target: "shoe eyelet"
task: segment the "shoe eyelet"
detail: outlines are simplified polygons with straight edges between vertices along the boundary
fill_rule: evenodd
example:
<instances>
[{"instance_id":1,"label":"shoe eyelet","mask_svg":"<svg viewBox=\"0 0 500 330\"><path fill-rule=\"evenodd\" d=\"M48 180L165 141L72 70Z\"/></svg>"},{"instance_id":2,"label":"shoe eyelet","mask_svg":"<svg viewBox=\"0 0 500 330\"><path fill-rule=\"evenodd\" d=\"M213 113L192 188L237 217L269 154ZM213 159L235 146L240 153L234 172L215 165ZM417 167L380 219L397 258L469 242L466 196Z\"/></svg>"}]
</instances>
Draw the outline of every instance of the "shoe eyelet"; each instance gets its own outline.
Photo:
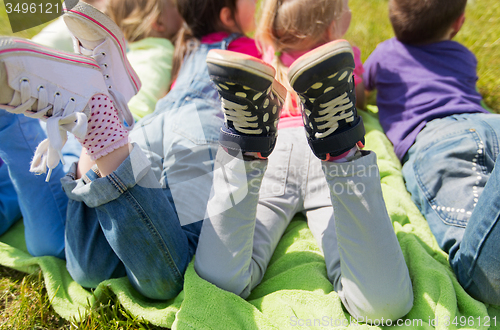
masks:
<instances>
[{"instance_id":1,"label":"shoe eyelet","mask_svg":"<svg viewBox=\"0 0 500 330\"><path fill-rule=\"evenodd\" d=\"M108 89L111 89L113 87L110 85L109 84Z\"/></svg>"},{"instance_id":2,"label":"shoe eyelet","mask_svg":"<svg viewBox=\"0 0 500 330\"><path fill-rule=\"evenodd\" d=\"M105 79L109 79L110 75L109 77L109 74L107 74L103 77L105 77Z\"/></svg>"},{"instance_id":3,"label":"shoe eyelet","mask_svg":"<svg viewBox=\"0 0 500 330\"><path fill-rule=\"evenodd\" d=\"M106 56L106 53L105 52L101 52L102 57L103 56Z\"/></svg>"},{"instance_id":4,"label":"shoe eyelet","mask_svg":"<svg viewBox=\"0 0 500 330\"><path fill-rule=\"evenodd\" d=\"M44 86L43 85L39 85L37 88L38 93L40 90L40 89L44 89Z\"/></svg>"},{"instance_id":5,"label":"shoe eyelet","mask_svg":"<svg viewBox=\"0 0 500 330\"><path fill-rule=\"evenodd\" d=\"M109 64L105 63L102 65L106 68L109 66L107 65Z\"/></svg>"},{"instance_id":6,"label":"shoe eyelet","mask_svg":"<svg viewBox=\"0 0 500 330\"><path fill-rule=\"evenodd\" d=\"M20 83L24 82L28 82L29 84L29 79L25 77L24 77L20 79Z\"/></svg>"},{"instance_id":7,"label":"shoe eyelet","mask_svg":"<svg viewBox=\"0 0 500 330\"><path fill-rule=\"evenodd\" d=\"M59 93L58 91L54 93L54 98L56 96L60 96L61 95L60 92Z\"/></svg>"},{"instance_id":8,"label":"shoe eyelet","mask_svg":"<svg viewBox=\"0 0 500 330\"><path fill-rule=\"evenodd\" d=\"M73 102L77 102L76 101L74 97L70 97L70 99L69 100Z\"/></svg>"}]
</instances>

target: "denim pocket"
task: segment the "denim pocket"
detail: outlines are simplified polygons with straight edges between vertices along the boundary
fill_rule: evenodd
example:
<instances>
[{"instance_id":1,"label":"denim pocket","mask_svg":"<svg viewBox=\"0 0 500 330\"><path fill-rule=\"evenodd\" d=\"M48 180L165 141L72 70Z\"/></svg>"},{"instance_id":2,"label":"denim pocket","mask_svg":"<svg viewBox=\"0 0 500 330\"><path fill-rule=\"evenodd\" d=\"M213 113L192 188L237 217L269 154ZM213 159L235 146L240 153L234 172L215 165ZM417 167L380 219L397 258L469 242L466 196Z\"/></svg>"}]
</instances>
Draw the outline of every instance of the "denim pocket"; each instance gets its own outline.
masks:
<instances>
[{"instance_id":1,"label":"denim pocket","mask_svg":"<svg viewBox=\"0 0 500 330\"><path fill-rule=\"evenodd\" d=\"M269 158L267 169L264 175L260 191L260 198L283 196L285 193L286 185L289 169L290 158L291 156L292 144L288 143L277 143L277 144L273 152Z\"/></svg>"},{"instance_id":2,"label":"denim pocket","mask_svg":"<svg viewBox=\"0 0 500 330\"><path fill-rule=\"evenodd\" d=\"M470 216L489 176L485 170L485 146L479 135L474 128L471 128L464 122L459 124L446 127L424 134L418 138L417 143L426 146L418 150L413 166L417 182L425 197L432 208L444 223L460 227L465 227Z\"/></svg>"}]
</instances>

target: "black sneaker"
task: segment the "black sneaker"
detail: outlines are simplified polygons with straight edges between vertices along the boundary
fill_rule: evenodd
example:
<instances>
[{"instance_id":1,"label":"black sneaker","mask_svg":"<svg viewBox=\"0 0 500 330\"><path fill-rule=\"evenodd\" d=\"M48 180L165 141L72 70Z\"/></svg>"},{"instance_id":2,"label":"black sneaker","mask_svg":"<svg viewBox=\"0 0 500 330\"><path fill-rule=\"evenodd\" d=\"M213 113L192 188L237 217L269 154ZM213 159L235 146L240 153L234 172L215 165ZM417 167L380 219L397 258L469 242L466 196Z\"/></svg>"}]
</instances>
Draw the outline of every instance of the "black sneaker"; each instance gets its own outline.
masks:
<instances>
[{"instance_id":1,"label":"black sneaker","mask_svg":"<svg viewBox=\"0 0 500 330\"><path fill-rule=\"evenodd\" d=\"M251 56L226 50L211 50L207 56L208 72L220 95L224 114L225 122L221 129L219 143L229 152L255 153L260 158L267 158L274 148L277 135L277 127L281 111L286 95L286 89L274 79L275 72L274 68L261 60Z\"/></svg>"},{"instance_id":2,"label":"black sneaker","mask_svg":"<svg viewBox=\"0 0 500 330\"><path fill-rule=\"evenodd\" d=\"M349 43L344 40L337 40L319 47L298 58L289 68L288 76L291 86L298 94L303 106L302 112L309 145L316 156L323 160L341 155L355 146L364 144L365 129L361 118L357 113L354 86L353 71L355 66L352 49Z\"/></svg>"}]
</instances>

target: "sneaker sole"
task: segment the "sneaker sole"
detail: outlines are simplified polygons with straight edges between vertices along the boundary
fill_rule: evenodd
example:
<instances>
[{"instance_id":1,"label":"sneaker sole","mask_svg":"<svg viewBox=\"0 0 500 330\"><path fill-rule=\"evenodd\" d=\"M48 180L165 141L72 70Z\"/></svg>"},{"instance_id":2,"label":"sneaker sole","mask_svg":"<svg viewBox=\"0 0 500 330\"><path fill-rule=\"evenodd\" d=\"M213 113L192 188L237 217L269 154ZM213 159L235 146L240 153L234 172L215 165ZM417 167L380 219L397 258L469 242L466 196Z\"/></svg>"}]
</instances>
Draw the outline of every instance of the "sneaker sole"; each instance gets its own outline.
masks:
<instances>
[{"instance_id":1,"label":"sneaker sole","mask_svg":"<svg viewBox=\"0 0 500 330\"><path fill-rule=\"evenodd\" d=\"M120 51L121 57L125 67L131 80L136 93L138 92L141 86L140 80L128 60L126 54L125 39L121 31L114 21L102 12L90 5L80 1L76 6L69 10L65 9L66 18L73 19L86 22L90 21L91 22L100 28L107 34L111 36L115 44Z\"/></svg>"},{"instance_id":2,"label":"sneaker sole","mask_svg":"<svg viewBox=\"0 0 500 330\"><path fill-rule=\"evenodd\" d=\"M56 50L33 42L28 40L12 37L0 37L0 58L10 56L14 56L19 52L23 52L42 57L47 57L57 61L69 61L79 65L93 67L98 70L100 70L99 64L94 60L88 57Z\"/></svg>"},{"instance_id":3,"label":"sneaker sole","mask_svg":"<svg viewBox=\"0 0 500 330\"><path fill-rule=\"evenodd\" d=\"M287 91L285 87L275 80L275 70L272 66L257 58L248 55L230 51L214 49L210 51L207 56L206 61L208 63L226 67L230 67L239 70L249 72L270 82L272 82L273 89L278 96L283 100L286 98Z\"/></svg>"},{"instance_id":4,"label":"sneaker sole","mask_svg":"<svg viewBox=\"0 0 500 330\"><path fill-rule=\"evenodd\" d=\"M275 71L273 67L262 61L254 57L236 52L221 50L210 50L207 56L206 62L222 66L234 68L239 70L246 71L265 79L271 82L274 81Z\"/></svg>"},{"instance_id":5,"label":"sneaker sole","mask_svg":"<svg viewBox=\"0 0 500 330\"><path fill-rule=\"evenodd\" d=\"M340 54L345 53L350 53L353 57L353 52L351 46L349 42L345 40L337 40L321 46L305 54L300 57L291 65L289 69L288 74L289 81L291 86L295 89L295 85L298 78L306 71L316 66L321 63L326 61ZM333 50L332 47L336 47ZM354 67L354 61L353 63L353 69Z\"/></svg>"}]
</instances>

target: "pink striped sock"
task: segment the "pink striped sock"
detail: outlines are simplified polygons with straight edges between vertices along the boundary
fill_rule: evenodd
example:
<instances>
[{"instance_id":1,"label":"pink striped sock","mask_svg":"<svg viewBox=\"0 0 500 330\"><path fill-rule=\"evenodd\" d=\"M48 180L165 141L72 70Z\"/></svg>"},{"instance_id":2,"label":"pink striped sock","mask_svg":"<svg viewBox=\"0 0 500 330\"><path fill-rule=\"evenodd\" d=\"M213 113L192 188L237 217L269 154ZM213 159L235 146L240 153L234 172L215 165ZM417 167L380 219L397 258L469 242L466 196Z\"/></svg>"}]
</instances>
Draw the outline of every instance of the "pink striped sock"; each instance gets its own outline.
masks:
<instances>
[{"instance_id":1,"label":"pink striped sock","mask_svg":"<svg viewBox=\"0 0 500 330\"><path fill-rule=\"evenodd\" d=\"M87 149L87 153L93 161L108 154L114 150L120 148L128 143L128 131L123 126L117 115L117 112L112 101L108 96L101 94L97 94L92 97L88 104L91 109L91 115L88 120L87 133L83 139L78 139L81 144Z\"/></svg>"}]
</instances>

